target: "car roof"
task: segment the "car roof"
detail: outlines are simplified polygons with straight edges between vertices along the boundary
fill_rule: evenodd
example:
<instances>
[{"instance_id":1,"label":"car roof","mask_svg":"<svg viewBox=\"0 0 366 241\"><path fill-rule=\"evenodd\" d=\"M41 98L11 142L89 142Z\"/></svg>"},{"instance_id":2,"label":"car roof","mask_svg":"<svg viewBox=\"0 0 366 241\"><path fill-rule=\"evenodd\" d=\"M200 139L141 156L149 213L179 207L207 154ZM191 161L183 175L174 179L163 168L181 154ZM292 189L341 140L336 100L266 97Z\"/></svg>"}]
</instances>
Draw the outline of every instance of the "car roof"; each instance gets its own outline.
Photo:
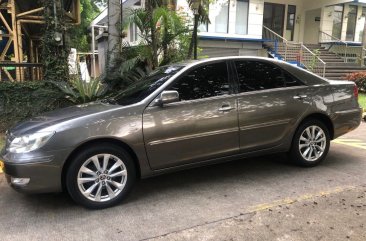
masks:
<instances>
[{"instance_id":1,"label":"car roof","mask_svg":"<svg viewBox=\"0 0 366 241\"><path fill-rule=\"evenodd\" d=\"M261 60L279 63L287 63L285 62L280 60L272 59L267 57L249 56L227 56L225 57L221 57L207 58L195 60L189 60L176 63L176 65L181 65L185 66L194 65L202 63L217 61L224 60Z\"/></svg>"}]
</instances>

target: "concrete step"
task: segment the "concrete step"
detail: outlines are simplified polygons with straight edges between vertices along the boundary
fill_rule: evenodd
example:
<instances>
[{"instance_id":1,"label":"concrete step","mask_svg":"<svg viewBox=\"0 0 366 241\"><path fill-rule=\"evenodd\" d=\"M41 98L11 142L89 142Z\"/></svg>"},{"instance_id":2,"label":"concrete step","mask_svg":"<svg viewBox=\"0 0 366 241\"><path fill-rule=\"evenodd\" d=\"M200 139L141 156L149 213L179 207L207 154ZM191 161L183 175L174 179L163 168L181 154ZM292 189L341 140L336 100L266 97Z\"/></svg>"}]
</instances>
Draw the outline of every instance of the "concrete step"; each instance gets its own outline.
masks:
<instances>
[{"instance_id":1,"label":"concrete step","mask_svg":"<svg viewBox=\"0 0 366 241\"><path fill-rule=\"evenodd\" d=\"M345 73L341 74L337 73L329 73L325 72L325 76L328 77L345 77L350 73Z\"/></svg>"},{"instance_id":2,"label":"concrete step","mask_svg":"<svg viewBox=\"0 0 366 241\"><path fill-rule=\"evenodd\" d=\"M326 79L331 80L348 80L344 77L329 77L331 78L325 77Z\"/></svg>"},{"instance_id":3,"label":"concrete step","mask_svg":"<svg viewBox=\"0 0 366 241\"><path fill-rule=\"evenodd\" d=\"M331 63L327 64L327 68L336 68L340 69L338 68L347 69L355 69L366 70L364 67L362 67L355 63L347 63L344 62L340 63Z\"/></svg>"},{"instance_id":4,"label":"concrete step","mask_svg":"<svg viewBox=\"0 0 366 241\"><path fill-rule=\"evenodd\" d=\"M339 74L348 73L360 72L360 70L358 69L351 69L347 70L343 69L332 69L326 68L326 72L329 73L333 73L337 74L335 73Z\"/></svg>"}]
</instances>

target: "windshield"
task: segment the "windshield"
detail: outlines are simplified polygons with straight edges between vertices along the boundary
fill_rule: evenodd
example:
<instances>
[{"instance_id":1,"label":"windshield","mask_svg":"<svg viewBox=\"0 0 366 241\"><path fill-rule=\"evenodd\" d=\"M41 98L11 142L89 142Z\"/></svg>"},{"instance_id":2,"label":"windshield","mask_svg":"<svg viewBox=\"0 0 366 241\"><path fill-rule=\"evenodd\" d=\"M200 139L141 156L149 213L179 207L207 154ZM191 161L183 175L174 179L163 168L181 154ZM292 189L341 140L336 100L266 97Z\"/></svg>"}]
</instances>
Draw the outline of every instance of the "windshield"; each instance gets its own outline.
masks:
<instances>
[{"instance_id":1,"label":"windshield","mask_svg":"<svg viewBox=\"0 0 366 241\"><path fill-rule=\"evenodd\" d=\"M157 69L137 82L133 84L126 89L119 93L113 100L115 102L120 105L130 105L141 101L157 89L162 85L170 78L185 66L165 66Z\"/></svg>"}]
</instances>

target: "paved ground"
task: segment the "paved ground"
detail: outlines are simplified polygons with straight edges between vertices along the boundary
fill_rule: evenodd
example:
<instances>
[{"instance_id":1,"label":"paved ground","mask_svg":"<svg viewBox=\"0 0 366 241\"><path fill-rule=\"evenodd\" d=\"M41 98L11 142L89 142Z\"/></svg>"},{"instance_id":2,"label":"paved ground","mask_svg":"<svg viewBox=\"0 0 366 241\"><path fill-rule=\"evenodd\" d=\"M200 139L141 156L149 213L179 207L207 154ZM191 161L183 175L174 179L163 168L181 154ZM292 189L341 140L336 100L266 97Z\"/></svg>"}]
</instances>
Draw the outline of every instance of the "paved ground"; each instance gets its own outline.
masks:
<instances>
[{"instance_id":1,"label":"paved ground","mask_svg":"<svg viewBox=\"0 0 366 241\"><path fill-rule=\"evenodd\" d=\"M75 205L65 194L40 195L28 196L16 193L7 186L3 177L0 173L0 240L96 240L100 239L119 240L329 240L366 240L366 146L366 124L362 124L360 128L333 143L328 157L323 164L315 168L301 168L287 164L283 155L248 159L166 175L141 181L124 204L110 209L98 211L90 211Z\"/></svg>"}]
</instances>

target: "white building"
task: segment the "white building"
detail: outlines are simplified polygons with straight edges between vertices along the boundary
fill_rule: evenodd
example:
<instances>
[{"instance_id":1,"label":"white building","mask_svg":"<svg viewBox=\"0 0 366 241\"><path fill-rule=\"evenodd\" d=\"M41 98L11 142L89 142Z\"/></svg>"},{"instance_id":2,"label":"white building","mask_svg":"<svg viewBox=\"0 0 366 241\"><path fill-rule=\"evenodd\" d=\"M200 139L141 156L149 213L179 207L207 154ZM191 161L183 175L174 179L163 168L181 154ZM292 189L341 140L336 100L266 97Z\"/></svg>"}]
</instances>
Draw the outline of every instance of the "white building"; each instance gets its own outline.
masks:
<instances>
[{"instance_id":1,"label":"white building","mask_svg":"<svg viewBox=\"0 0 366 241\"><path fill-rule=\"evenodd\" d=\"M338 39L357 45L361 44L366 12L366 1L358 0L217 0L216 3L210 5L209 12L209 16L211 23L206 26L200 26L200 47L203 48L203 55L263 55L262 44L264 39L263 32L263 25L277 33L288 41L301 42L308 44L316 44L330 40L335 41ZM178 9L182 8L188 12L188 6L185 0L178 0Z\"/></svg>"},{"instance_id":2,"label":"white building","mask_svg":"<svg viewBox=\"0 0 366 241\"><path fill-rule=\"evenodd\" d=\"M353 57L353 62L357 58L361 58L363 54L347 52L346 47L361 45L366 13L366 0L218 0L209 7L210 24L199 26L199 46L202 50L201 55L210 57L239 55L268 56L268 47L264 44L275 39L288 43L302 43L306 45L331 44L335 54L343 58L347 63L347 57ZM131 25L127 31L127 40L133 45L138 37L138 32L135 26ZM192 16L186 0L177 0L177 10ZM128 0L123 4L131 7L144 7L144 1ZM93 24L101 24L99 20Z\"/></svg>"}]
</instances>

